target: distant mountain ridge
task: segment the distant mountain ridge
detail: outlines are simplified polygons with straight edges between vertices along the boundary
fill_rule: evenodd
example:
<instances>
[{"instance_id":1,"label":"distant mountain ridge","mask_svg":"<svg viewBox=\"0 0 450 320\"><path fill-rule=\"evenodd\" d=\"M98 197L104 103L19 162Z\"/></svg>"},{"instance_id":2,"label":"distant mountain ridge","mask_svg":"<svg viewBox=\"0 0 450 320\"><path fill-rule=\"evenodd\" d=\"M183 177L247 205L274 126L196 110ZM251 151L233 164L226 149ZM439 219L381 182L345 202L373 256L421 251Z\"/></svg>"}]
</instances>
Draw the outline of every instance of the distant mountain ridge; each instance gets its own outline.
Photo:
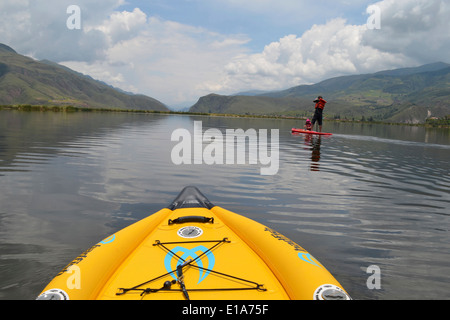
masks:
<instances>
[{"instance_id":1,"label":"distant mountain ridge","mask_svg":"<svg viewBox=\"0 0 450 320\"><path fill-rule=\"evenodd\" d=\"M352 75L332 78L312 85L302 85L279 91L249 91L229 96L210 94L201 98L190 108L188 112L205 113L306 117L313 116L313 100L320 94L328 101L324 116L335 119L366 120L411 123L422 123L431 117L442 118L450 115L450 64L439 62L418 67L382 71L371 74ZM0 43L0 105L24 105L69 106L88 108L122 109L143 110L170 111L162 102L144 95L137 95L121 90L48 60L38 61L19 54L9 46Z\"/></svg>"},{"instance_id":2,"label":"distant mountain ridge","mask_svg":"<svg viewBox=\"0 0 450 320\"><path fill-rule=\"evenodd\" d=\"M212 94L201 98L189 111L194 112L227 113L262 115L291 116L310 116L313 112L313 99L321 94L328 102L326 109L326 116L330 118L343 119L370 119L379 121L413 123L422 123L431 117L444 117L450 114L450 64L438 62L418 67L382 71L371 74L354 75L331 78L316 84L298 86L285 90L252 95L248 93L244 95L224 96Z\"/></svg>"},{"instance_id":3,"label":"distant mountain ridge","mask_svg":"<svg viewBox=\"0 0 450 320\"><path fill-rule=\"evenodd\" d=\"M0 105L16 105L20 104L56 106L70 105L75 107L94 108L121 109L170 111L165 105L156 99L143 95L131 94L102 82L47 60L37 61L19 54L13 49L6 45L0 43Z\"/></svg>"}]
</instances>

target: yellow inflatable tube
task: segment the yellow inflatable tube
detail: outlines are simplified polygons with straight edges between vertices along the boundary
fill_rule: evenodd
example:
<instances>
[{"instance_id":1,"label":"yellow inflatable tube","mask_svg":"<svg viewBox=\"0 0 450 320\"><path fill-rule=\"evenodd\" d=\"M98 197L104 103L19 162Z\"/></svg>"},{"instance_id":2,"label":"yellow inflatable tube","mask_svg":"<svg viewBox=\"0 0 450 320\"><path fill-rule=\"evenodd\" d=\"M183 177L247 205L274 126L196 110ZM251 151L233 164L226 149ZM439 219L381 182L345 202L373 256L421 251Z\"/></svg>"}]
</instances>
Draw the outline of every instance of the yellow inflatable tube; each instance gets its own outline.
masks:
<instances>
[{"instance_id":1,"label":"yellow inflatable tube","mask_svg":"<svg viewBox=\"0 0 450 320\"><path fill-rule=\"evenodd\" d=\"M170 206L116 233L88 249L64 268L46 287L39 296L38 300L58 299L87 300L102 299L113 300L140 299L151 300L189 299L202 300L265 300L282 299L303 300L316 299L349 300L349 296L335 278L310 254L300 246L279 233L261 224L212 204L194 187L186 187Z\"/></svg>"},{"instance_id":2,"label":"yellow inflatable tube","mask_svg":"<svg viewBox=\"0 0 450 320\"><path fill-rule=\"evenodd\" d=\"M277 232L267 227L249 219L218 207L211 209L215 213L227 224L259 255L280 281L291 300L307 300L316 298L320 300L320 296L315 297L316 291L323 285L329 285L333 287L341 288L341 286L333 276L327 271L323 265L304 249L296 243Z\"/></svg>"}]
</instances>

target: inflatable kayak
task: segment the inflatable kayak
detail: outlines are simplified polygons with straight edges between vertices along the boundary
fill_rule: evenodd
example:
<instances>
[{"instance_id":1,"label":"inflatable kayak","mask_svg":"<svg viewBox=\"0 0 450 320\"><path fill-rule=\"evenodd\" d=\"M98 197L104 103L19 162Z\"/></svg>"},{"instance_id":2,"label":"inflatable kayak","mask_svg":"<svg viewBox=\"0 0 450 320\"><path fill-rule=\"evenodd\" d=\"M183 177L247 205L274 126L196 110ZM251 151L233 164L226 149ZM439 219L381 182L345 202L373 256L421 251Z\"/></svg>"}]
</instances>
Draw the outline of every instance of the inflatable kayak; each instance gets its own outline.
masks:
<instances>
[{"instance_id":1,"label":"inflatable kayak","mask_svg":"<svg viewBox=\"0 0 450 320\"><path fill-rule=\"evenodd\" d=\"M307 134L320 135L324 135L331 136L332 134L333 133L328 133L312 131L308 130L293 128L292 129L292 133L300 133Z\"/></svg>"},{"instance_id":2,"label":"inflatable kayak","mask_svg":"<svg viewBox=\"0 0 450 320\"><path fill-rule=\"evenodd\" d=\"M37 299L84 300L104 299L109 300L125 300L129 299L160 300L276 300L286 299L349 300L349 296L338 282L317 259L300 246L279 233L254 221L214 205L195 187L186 187L170 206L114 234L89 248L69 264L50 282Z\"/></svg>"}]
</instances>

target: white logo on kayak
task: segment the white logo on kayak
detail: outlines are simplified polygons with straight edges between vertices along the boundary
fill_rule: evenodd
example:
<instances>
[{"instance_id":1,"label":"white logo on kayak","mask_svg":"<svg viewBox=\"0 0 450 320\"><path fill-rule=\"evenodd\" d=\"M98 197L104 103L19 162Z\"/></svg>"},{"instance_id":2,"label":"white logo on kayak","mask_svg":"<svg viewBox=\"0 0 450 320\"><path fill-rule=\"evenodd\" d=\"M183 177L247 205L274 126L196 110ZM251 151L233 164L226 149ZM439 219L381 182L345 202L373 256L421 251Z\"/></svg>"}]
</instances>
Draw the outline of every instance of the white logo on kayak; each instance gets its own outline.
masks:
<instances>
[{"instance_id":1,"label":"white logo on kayak","mask_svg":"<svg viewBox=\"0 0 450 320\"><path fill-rule=\"evenodd\" d=\"M188 227L184 227L178 230L177 234L181 237L184 238L195 238L199 237L203 234L203 230L201 228L194 226L186 226Z\"/></svg>"},{"instance_id":2,"label":"white logo on kayak","mask_svg":"<svg viewBox=\"0 0 450 320\"><path fill-rule=\"evenodd\" d=\"M249 129L245 131L242 129L226 129L225 136L220 130L215 128L211 128L203 132L202 121L195 121L194 126L193 139L190 130L181 128L176 130L172 133L171 140L180 142L172 149L171 156L172 162L176 165L186 164L187 165L195 164L220 165L224 164L228 165L243 164L257 165L258 161L262 166L260 170L261 175L277 175L279 168L279 129L271 129L269 144L268 129L261 129L258 131L254 129Z\"/></svg>"}]
</instances>

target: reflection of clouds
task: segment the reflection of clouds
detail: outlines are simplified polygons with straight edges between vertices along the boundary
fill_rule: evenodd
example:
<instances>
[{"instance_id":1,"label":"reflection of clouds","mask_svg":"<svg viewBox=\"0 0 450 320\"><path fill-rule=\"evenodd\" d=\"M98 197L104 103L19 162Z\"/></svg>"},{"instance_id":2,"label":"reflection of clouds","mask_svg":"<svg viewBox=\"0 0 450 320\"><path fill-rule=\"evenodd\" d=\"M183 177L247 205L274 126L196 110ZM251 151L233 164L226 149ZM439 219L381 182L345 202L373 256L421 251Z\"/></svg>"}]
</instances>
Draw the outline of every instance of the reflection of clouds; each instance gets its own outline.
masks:
<instances>
[{"instance_id":1,"label":"reflection of clouds","mask_svg":"<svg viewBox=\"0 0 450 320\"><path fill-rule=\"evenodd\" d=\"M291 123L284 121L178 116L98 114L76 122L70 130L62 117L54 122L74 135L51 130L50 121L47 132L40 136L29 122L26 133L34 138L33 144L14 144L6 138L10 151L2 154L24 171L1 171L0 182L0 233L2 257L7 259L7 273L0 272L0 288L11 285L17 297L21 296L20 287L24 282L24 271L31 276L26 280L41 289L36 273L49 278L86 248L108 236L115 231L168 205L184 186L195 185L215 204L266 224L304 246L328 266L327 261L354 274L355 269L368 262L380 265L387 278L404 271L403 277L422 278L426 268L437 275L426 279L432 284L448 281L444 269L448 260L448 188L450 181L448 174L448 147L411 141L404 142L390 138L386 131L395 129L386 125L380 139L370 136L356 136L360 133L372 134L373 127L354 125L353 133L344 125L348 135L338 134L340 126L330 130L337 133L331 138L311 139L305 146L305 137L293 135L282 127L292 128ZM170 142L171 133L178 128L193 129L193 120L202 120L205 128L231 128L280 129L280 170L276 176L260 176L260 166L244 165L202 165L176 166L171 162L170 153L175 143ZM385 282L391 295L408 288L408 297L416 297L416 289L409 285L395 286ZM320 147L320 162L313 162L315 156L314 143ZM311 164L320 163L320 171L311 171ZM402 135L404 127L398 127L398 136ZM16 273L18 259L22 269ZM101 126L102 120L111 125ZM5 277L12 274L11 281Z\"/></svg>"}]
</instances>

